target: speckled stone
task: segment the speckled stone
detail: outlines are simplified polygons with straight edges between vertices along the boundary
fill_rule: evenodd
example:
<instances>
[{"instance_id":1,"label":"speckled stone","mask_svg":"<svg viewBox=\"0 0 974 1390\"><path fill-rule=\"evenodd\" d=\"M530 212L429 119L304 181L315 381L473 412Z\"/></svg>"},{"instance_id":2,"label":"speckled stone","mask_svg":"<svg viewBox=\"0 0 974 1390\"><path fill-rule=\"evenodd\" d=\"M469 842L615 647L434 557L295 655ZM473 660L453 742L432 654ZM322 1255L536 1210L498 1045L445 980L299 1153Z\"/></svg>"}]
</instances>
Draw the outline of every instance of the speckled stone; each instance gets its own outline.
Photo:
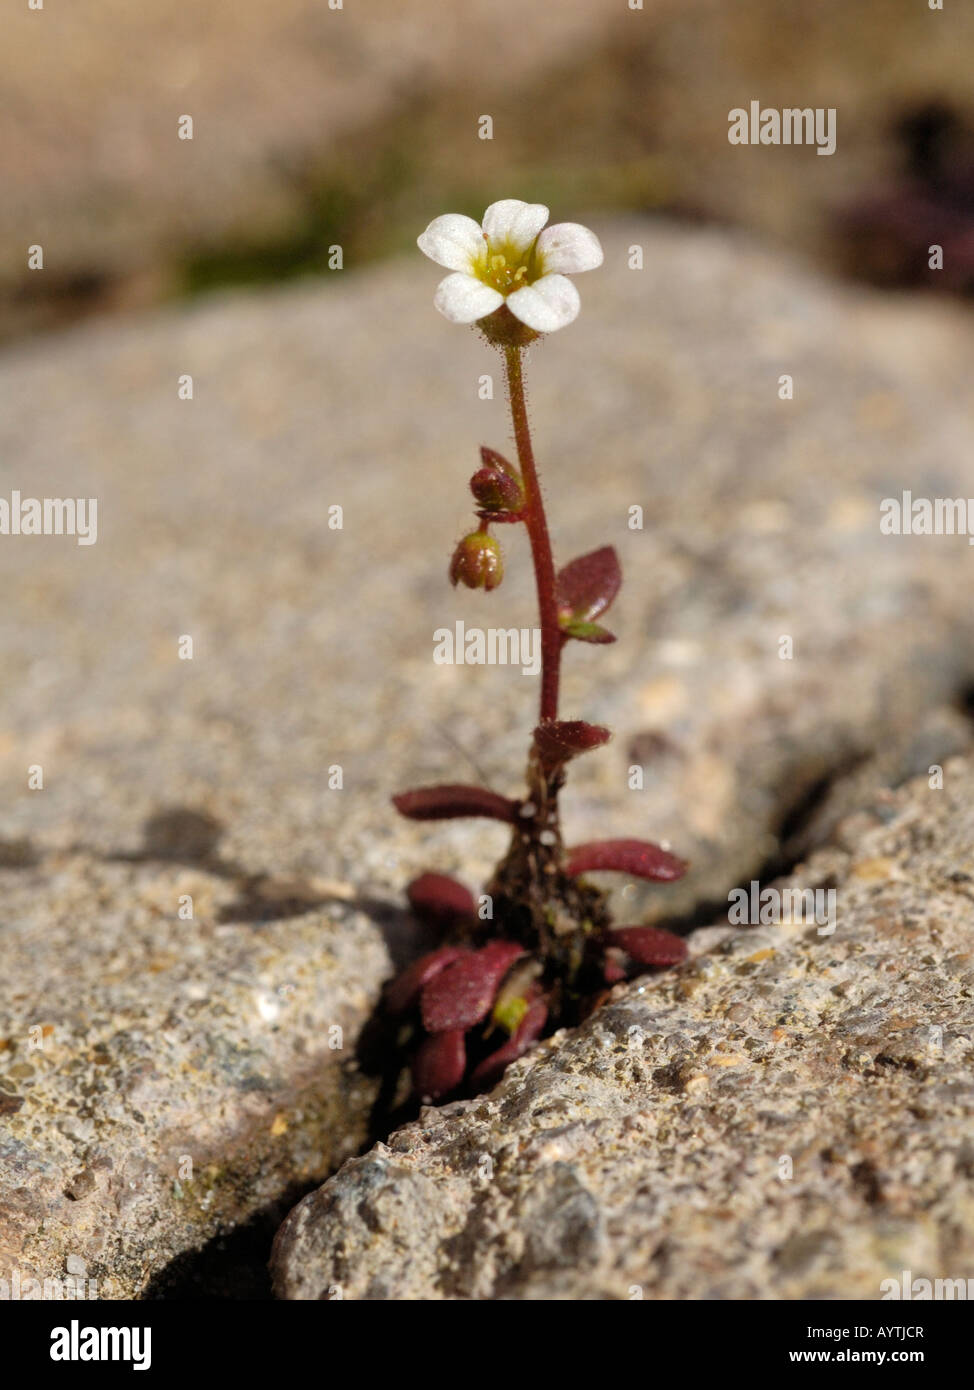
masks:
<instances>
[{"instance_id":1,"label":"speckled stone","mask_svg":"<svg viewBox=\"0 0 974 1390\"><path fill-rule=\"evenodd\" d=\"M293 1211L276 1238L273 1263L277 1292L285 1298L436 1299L878 1299L906 1269L916 1278L969 1278L974 1270L974 856L974 762L949 762L941 791L919 779L876 808L850 844L821 851L778 888L835 887L837 909L834 935L805 923L700 929L692 939L694 955L684 968L623 988L575 1034L558 1034L512 1067L491 1096L431 1110L343 1170Z\"/></svg>"},{"instance_id":2,"label":"speckled stone","mask_svg":"<svg viewBox=\"0 0 974 1390\"><path fill-rule=\"evenodd\" d=\"M403 886L427 867L481 883L507 842L503 827L482 823L403 824L387 802L403 786L484 775L501 792L519 793L538 683L511 668L435 666L434 630L455 623L528 627L536 618L524 536L504 535L508 575L493 595L454 592L445 579L451 547L471 516L466 484L482 441L505 449L509 432L497 362L477 336L441 321L430 305L437 272L418 256L365 273L263 294L233 294L131 321L101 322L0 355L0 456L23 495L98 498L98 543L84 548L69 537L0 536L2 867L0 1035L16 1044L0 1125L17 1158L0 1169L1 1251L58 1269L65 1253L88 1251L108 1291L131 1293L173 1256L289 1190L295 1171L313 1183L363 1140L370 1095L348 1080L322 1029L345 1019L346 1058L391 966L387 937L401 956ZM815 783L878 759L893 780L969 737L965 719L943 713L974 677L974 631L964 538L881 537L878 500L908 486L918 495L965 495L969 481L971 323L949 307L890 302L820 280L734 236L640 220L600 224L607 265L583 280L580 322L533 352L528 373L537 445L560 559L607 542L619 549L626 583L610 617L617 644L566 653L563 713L613 726L609 749L577 761L564 802L569 841L616 833L668 840L693 868L673 893L619 885L619 916L701 913L782 852L783 828ZM175 1153L198 1154L197 1173L214 1164L236 1174L203 1212L171 1191ZM308 1008L271 1028L255 1016L254 990L296 983ZM142 1152L154 1194L119 1222L116 1178ZM30 1060L30 1028L51 1024L65 1051ZM177 917L184 876L195 882L196 926ZM119 1096L147 1086L142 1129ZM794 375L795 400L777 398L780 373ZM628 270L628 247L643 245L646 270ZM203 1001L205 1044L186 1009ZM794 636L794 659L778 659L780 634ZM181 374L193 375L194 399L178 399ZM82 1109L86 1123L64 1137L59 1127ZM631 506L644 507L645 530L629 530ZM478 397L483 373L494 373L494 399ZM645 767L644 790L629 790L632 765ZM29 768L43 768L43 789L30 789Z\"/></svg>"},{"instance_id":3,"label":"speckled stone","mask_svg":"<svg viewBox=\"0 0 974 1390\"><path fill-rule=\"evenodd\" d=\"M235 883L190 863L106 862L84 854L64 854L27 869L2 869L4 974L0 1010L0 1278L64 1279L71 1257L104 1298L134 1298L172 1261L329 1172L365 1141L374 1087L354 1066L355 1040L390 962L382 931L362 913L339 901L283 919L244 917ZM193 921L177 916L192 898Z\"/></svg>"}]
</instances>

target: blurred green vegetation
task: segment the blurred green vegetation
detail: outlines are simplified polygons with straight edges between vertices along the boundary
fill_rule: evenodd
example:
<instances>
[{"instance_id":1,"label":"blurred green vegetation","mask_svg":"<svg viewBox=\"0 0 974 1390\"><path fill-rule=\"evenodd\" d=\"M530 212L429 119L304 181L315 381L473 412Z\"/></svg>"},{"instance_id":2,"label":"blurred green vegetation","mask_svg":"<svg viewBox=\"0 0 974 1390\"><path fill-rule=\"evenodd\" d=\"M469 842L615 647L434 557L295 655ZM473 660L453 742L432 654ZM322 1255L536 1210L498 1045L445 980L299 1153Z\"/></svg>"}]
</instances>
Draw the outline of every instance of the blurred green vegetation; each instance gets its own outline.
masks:
<instances>
[{"instance_id":1,"label":"blurred green vegetation","mask_svg":"<svg viewBox=\"0 0 974 1390\"><path fill-rule=\"evenodd\" d=\"M576 203L587 211L647 209L664 205L657 162L649 158L623 166L557 170L545 165L521 167L505 179L501 194L485 180L456 181L452 186L426 186L426 181L412 177L406 153L390 151L368 175L332 170L307 188L298 217L281 234L194 251L182 264L179 290L191 295L226 286L271 282L321 272L327 267L330 246L341 245L346 264L358 266L414 247L417 235L439 210L465 213L479 220L486 206L498 196L519 196L558 208L563 220L565 206ZM577 198L579 184L585 185L584 200Z\"/></svg>"},{"instance_id":2,"label":"blurred green vegetation","mask_svg":"<svg viewBox=\"0 0 974 1390\"><path fill-rule=\"evenodd\" d=\"M398 109L348 138L339 155L320 160L311 155L292 175L288 192L295 211L284 226L247 239L194 249L180 264L177 291L194 295L224 286L262 283L319 273L327 267L330 246L341 245L346 269L414 248L417 235L440 211L456 211L479 219L488 203L499 197L521 197L557 208L559 221L594 212L643 210L666 207L673 200L677 183L662 157L647 150L645 119L633 122L632 110L645 111L646 101L636 102L643 78L633 69L631 93L620 79L619 54L608 51L600 63L589 54L581 68L553 73L529 95L510 92L492 113L499 136L516 130L518 138L478 142L468 94L459 88L404 100Z\"/></svg>"}]
</instances>

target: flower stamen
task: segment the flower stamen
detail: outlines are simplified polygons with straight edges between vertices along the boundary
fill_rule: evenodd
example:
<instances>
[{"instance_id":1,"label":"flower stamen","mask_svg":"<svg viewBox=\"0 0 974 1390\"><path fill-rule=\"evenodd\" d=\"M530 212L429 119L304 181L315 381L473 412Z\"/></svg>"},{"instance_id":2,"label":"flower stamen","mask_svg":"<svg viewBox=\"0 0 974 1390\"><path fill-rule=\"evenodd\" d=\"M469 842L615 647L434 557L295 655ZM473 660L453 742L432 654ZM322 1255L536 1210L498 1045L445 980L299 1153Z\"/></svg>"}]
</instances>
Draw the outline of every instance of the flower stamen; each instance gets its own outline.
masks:
<instances>
[{"instance_id":1,"label":"flower stamen","mask_svg":"<svg viewBox=\"0 0 974 1390\"><path fill-rule=\"evenodd\" d=\"M527 281L528 267L526 263L520 263L511 255L498 251L487 254L482 280L506 296Z\"/></svg>"}]
</instances>

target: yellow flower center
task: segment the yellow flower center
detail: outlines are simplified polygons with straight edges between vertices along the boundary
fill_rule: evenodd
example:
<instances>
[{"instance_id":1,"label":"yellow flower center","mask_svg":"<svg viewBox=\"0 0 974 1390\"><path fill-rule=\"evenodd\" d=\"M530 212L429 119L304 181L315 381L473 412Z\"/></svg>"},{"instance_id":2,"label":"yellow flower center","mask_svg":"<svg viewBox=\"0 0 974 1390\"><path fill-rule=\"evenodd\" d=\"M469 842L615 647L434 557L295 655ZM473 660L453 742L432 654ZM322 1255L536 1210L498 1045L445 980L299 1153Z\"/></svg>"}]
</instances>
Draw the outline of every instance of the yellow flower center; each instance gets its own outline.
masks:
<instances>
[{"instance_id":1,"label":"yellow flower center","mask_svg":"<svg viewBox=\"0 0 974 1390\"><path fill-rule=\"evenodd\" d=\"M487 244L485 239L485 250L474 271L482 281L505 296L531 282L530 263L533 257L533 245L526 255L513 251L510 247L494 248Z\"/></svg>"}]
</instances>

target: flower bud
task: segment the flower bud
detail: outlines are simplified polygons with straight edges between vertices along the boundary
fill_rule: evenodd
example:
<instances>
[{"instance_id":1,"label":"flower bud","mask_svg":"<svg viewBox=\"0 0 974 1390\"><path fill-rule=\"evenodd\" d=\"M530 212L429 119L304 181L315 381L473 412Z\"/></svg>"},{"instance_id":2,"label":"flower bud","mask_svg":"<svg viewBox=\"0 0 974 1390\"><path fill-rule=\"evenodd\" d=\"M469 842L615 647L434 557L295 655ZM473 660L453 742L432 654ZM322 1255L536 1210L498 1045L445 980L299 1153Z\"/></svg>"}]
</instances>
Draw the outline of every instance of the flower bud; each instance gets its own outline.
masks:
<instances>
[{"instance_id":1,"label":"flower bud","mask_svg":"<svg viewBox=\"0 0 974 1390\"><path fill-rule=\"evenodd\" d=\"M452 559L449 572L451 583L455 586L460 582L470 588L484 588L490 591L499 585L503 576L503 562L500 548L497 542L483 530L466 535L458 544Z\"/></svg>"},{"instance_id":2,"label":"flower bud","mask_svg":"<svg viewBox=\"0 0 974 1390\"><path fill-rule=\"evenodd\" d=\"M518 476L516 468L501 454L488 446L481 446L480 451L482 466L494 471L505 472L513 476Z\"/></svg>"},{"instance_id":3,"label":"flower bud","mask_svg":"<svg viewBox=\"0 0 974 1390\"><path fill-rule=\"evenodd\" d=\"M519 513L524 505L524 491L519 479L505 472L485 467L477 471L470 479L470 488L475 499L486 512Z\"/></svg>"}]
</instances>

